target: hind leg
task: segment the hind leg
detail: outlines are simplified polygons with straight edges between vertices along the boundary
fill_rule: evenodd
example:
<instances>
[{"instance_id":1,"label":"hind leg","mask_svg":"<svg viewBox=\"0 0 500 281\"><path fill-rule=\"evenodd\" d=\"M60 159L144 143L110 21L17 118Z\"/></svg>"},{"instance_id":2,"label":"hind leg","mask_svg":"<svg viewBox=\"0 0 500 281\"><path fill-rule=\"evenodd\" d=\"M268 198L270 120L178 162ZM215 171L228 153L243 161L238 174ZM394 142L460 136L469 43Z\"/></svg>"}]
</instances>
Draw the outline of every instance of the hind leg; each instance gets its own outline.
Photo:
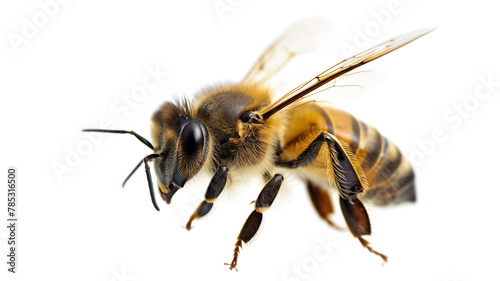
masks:
<instances>
[{"instance_id":1,"label":"hind leg","mask_svg":"<svg viewBox=\"0 0 500 281\"><path fill-rule=\"evenodd\" d=\"M330 195L324 188L315 184L308 180L307 185L307 189L310 197L312 201L314 207L320 217L324 220L331 226L339 230L343 229L336 225L331 219L334 212L333 205Z\"/></svg>"},{"instance_id":2,"label":"hind leg","mask_svg":"<svg viewBox=\"0 0 500 281\"><path fill-rule=\"evenodd\" d=\"M276 164L289 168L293 168L304 167L312 163L316 158L325 143L327 144L328 152L327 162L329 166L333 168L330 177L335 184L340 194L339 199L342 212L347 225L353 236L358 239L363 246L371 252L379 256L385 261L388 261L386 256L374 250L362 236L371 235L371 227L369 217L363 204L357 197L367 189L367 181L363 170L357 161L349 146L332 134L327 132L322 132L309 145L295 160L280 162Z\"/></svg>"}]
</instances>

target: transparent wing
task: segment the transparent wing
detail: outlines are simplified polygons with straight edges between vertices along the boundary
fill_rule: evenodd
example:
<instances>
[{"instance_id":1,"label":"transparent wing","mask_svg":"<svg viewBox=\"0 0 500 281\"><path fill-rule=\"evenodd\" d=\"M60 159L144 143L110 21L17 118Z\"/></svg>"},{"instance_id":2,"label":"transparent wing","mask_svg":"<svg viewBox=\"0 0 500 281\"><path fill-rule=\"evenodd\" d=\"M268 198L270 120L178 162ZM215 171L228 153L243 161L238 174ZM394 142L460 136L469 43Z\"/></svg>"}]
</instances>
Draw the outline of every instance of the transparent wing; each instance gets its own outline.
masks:
<instances>
[{"instance_id":1,"label":"transparent wing","mask_svg":"<svg viewBox=\"0 0 500 281\"><path fill-rule=\"evenodd\" d=\"M344 102L354 100L372 90L383 80L380 72L373 70L362 70L358 71L354 71L341 76L335 79L321 87L311 92L299 100L304 102L304 100L324 103L329 103L333 105L337 105Z\"/></svg>"},{"instance_id":2,"label":"transparent wing","mask_svg":"<svg viewBox=\"0 0 500 281\"><path fill-rule=\"evenodd\" d=\"M435 29L428 28L418 30L397 36L387 41L373 47L339 63L329 68L310 80L300 85L266 108L261 115L265 120L277 112L289 105L310 95L331 87L335 87L340 77L345 76L354 69L383 56L421 37Z\"/></svg>"},{"instance_id":3,"label":"transparent wing","mask_svg":"<svg viewBox=\"0 0 500 281\"><path fill-rule=\"evenodd\" d=\"M264 52L256 63L247 74L242 82L260 84L269 80L285 66L289 62L295 57L302 54L310 52L320 45L327 36L330 31L330 24L326 20L315 18L301 21L293 25L289 28Z\"/></svg>"}]
</instances>

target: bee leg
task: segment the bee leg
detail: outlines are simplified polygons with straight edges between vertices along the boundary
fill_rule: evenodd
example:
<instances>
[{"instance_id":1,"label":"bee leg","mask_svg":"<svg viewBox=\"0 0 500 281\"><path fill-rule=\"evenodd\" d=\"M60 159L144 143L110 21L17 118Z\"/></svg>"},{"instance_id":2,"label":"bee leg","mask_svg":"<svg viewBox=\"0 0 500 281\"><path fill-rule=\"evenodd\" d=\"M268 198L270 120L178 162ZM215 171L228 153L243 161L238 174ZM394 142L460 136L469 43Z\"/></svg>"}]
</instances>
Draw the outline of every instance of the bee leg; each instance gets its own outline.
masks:
<instances>
[{"instance_id":1,"label":"bee leg","mask_svg":"<svg viewBox=\"0 0 500 281\"><path fill-rule=\"evenodd\" d=\"M381 257L386 262L388 257L381 253L376 251L371 247L369 242L360 236L371 234L371 230L369 218L365 208L359 199L355 198L343 199L345 198L340 197L340 203L343 214L347 224L350 230L354 237L358 238L361 244L371 252Z\"/></svg>"},{"instance_id":2,"label":"bee leg","mask_svg":"<svg viewBox=\"0 0 500 281\"><path fill-rule=\"evenodd\" d=\"M340 206L347 225L351 233L359 240L361 244L371 252L379 256L386 262L388 257L376 251L375 251L362 236L371 234L371 227L368 214L362 202L357 198L358 194L362 193L366 187L366 180L363 172L350 150L349 146L344 144L333 135L326 133L325 138L330 151L330 159L333 166L335 181L340 193Z\"/></svg>"},{"instance_id":3,"label":"bee leg","mask_svg":"<svg viewBox=\"0 0 500 281\"><path fill-rule=\"evenodd\" d=\"M260 193L255 203L255 210L250 214L242 228L237 239L235 246L233 258L231 264L225 264L230 266L230 270L236 269L238 256L243 243L248 243L254 236L259 228L262 221L263 215L262 213L270 207L277 195L283 181L283 176L280 174L275 174L273 178L269 180L263 189Z\"/></svg>"},{"instance_id":4,"label":"bee leg","mask_svg":"<svg viewBox=\"0 0 500 281\"><path fill-rule=\"evenodd\" d=\"M329 194L325 190L320 187L313 184L312 182L308 181L307 183L308 191L314 206L320 217L326 221L330 225L335 228L340 229L339 227L332 222L329 218L330 215L333 214L333 205ZM279 161L276 165L289 168L295 168L304 167L310 164L315 160L327 138L330 138L328 133L325 132L318 135L308 146L296 159L288 161Z\"/></svg>"},{"instance_id":5,"label":"bee leg","mask_svg":"<svg viewBox=\"0 0 500 281\"><path fill-rule=\"evenodd\" d=\"M198 219L208 214L212 207L213 207L213 203L217 198L220 194L224 188L226 184L228 174L228 170L227 166L221 165L217 170L210 182L205 195L205 199L201 203L192 215L189 220L186 226L186 229L189 230L191 229L191 225L193 220Z\"/></svg>"},{"instance_id":6,"label":"bee leg","mask_svg":"<svg viewBox=\"0 0 500 281\"><path fill-rule=\"evenodd\" d=\"M288 161L277 161L276 165L292 169L307 166L313 162L316 158L325 141L325 137L327 133L321 133L317 138L312 141L309 145L296 159Z\"/></svg>"},{"instance_id":7,"label":"bee leg","mask_svg":"<svg viewBox=\"0 0 500 281\"><path fill-rule=\"evenodd\" d=\"M332 134L327 132L323 132L315 139L311 143L296 159L288 161L277 161L277 165L289 168L297 168L306 166L312 163L318 155L321 148L326 141L330 155L329 159L333 168L333 178L341 194L340 199L340 205L347 225L351 233L359 240L361 244L371 252L379 256L386 262L388 257L378 252L374 251L366 240L360 236L371 234L371 228L368 215L362 203L356 196L363 192L366 186L366 178L363 171L349 147L349 146L339 140Z\"/></svg>"},{"instance_id":8,"label":"bee leg","mask_svg":"<svg viewBox=\"0 0 500 281\"><path fill-rule=\"evenodd\" d=\"M325 189L319 186L314 184L309 180L307 183L307 189L313 204L319 216L324 220L331 226L339 230L343 229L336 225L330 218L334 212L333 206L330 195Z\"/></svg>"},{"instance_id":9,"label":"bee leg","mask_svg":"<svg viewBox=\"0 0 500 281\"><path fill-rule=\"evenodd\" d=\"M329 218L333 213L333 205L329 194L325 190L320 187L313 184L312 182L308 181L307 186L309 194L314 206L320 217L326 221L330 225L335 228L340 229L337 225L332 222ZM319 153L327 137L327 133L321 133L318 137L311 142L308 146L296 159L288 161L279 161L276 165L290 168L297 168L306 166L310 164L315 160Z\"/></svg>"}]
</instances>

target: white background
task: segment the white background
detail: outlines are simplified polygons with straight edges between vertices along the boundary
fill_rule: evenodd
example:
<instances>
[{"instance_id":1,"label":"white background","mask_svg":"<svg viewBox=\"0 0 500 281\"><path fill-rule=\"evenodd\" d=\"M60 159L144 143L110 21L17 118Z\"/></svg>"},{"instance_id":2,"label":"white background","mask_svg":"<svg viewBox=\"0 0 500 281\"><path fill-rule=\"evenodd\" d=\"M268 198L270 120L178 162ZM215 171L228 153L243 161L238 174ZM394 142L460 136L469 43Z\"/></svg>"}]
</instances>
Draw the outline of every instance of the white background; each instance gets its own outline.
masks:
<instances>
[{"instance_id":1,"label":"white background","mask_svg":"<svg viewBox=\"0 0 500 281\"><path fill-rule=\"evenodd\" d=\"M500 87L497 81L488 93L481 80L499 81L498 2L342 1L200 1L196 2L74 1L43 9L48 0L35 1L3 1L0 5L0 24L1 160L4 178L8 166L18 166L18 275L7 273L5 262L0 268L0 275L9 280L197 280L204 278L223 280L499 280L498 203L500 188L498 181ZM208 218L195 222L190 232L182 228L202 197L208 179L200 178L176 194L170 206L158 199L162 212L155 211L151 205L143 169L139 170L123 190L120 186L126 175L149 150L131 136L105 135L93 145L80 129L100 127L100 122L110 122L113 128L133 130L149 138L149 117L162 102L180 96L189 96L207 85L241 79L266 46L286 27L299 19L319 16L330 19L333 31L331 51L306 68L315 74L349 54L339 46L366 48L400 33L424 27L438 27L436 31L368 66L384 74L381 83L366 95L339 106L374 126L398 145L405 155L413 159L418 181L418 203L384 209L368 206L374 231L369 240L375 249L390 256L388 264L369 253L346 231L333 230L320 220L313 210L303 186L292 182L286 185L271 209L267 212L256 239L242 249L238 266L239 272L231 271L223 263L231 261L233 245L262 185L243 183L222 193ZM133 105L125 105L121 99L130 95L155 68L168 73L140 99L132 100ZM7 228L0 227L0 260L5 261ZM6 216L6 190L0 192L2 218ZM337 211L335 221L344 226L342 215ZM465 113L456 112L465 102ZM35 23L35 31L26 26Z\"/></svg>"}]
</instances>

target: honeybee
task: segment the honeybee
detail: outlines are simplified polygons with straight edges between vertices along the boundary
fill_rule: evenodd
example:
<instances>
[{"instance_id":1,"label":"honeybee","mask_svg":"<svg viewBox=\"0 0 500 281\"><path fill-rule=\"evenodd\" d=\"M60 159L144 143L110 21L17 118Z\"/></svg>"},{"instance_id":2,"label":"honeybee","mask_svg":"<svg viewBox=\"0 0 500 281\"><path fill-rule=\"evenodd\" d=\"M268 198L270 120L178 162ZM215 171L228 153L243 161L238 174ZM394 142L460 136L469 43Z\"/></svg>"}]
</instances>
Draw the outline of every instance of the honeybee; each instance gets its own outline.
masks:
<instances>
[{"instance_id":1,"label":"honeybee","mask_svg":"<svg viewBox=\"0 0 500 281\"><path fill-rule=\"evenodd\" d=\"M204 199L187 222L186 229L190 229L193 221L207 215L230 179L241 174L258 174L266 183L255 202L255 209L244 223L236 241L231 263L227 264L231 270L236 268L240 249L253 238L259 228L265 211L270 208L277 195L284 180L283 171L291 171L305 183L314 207L322 219L332 226L337 227L330 218L333 213L333 205L329 193L332 188L338 191L341 210L348 228L366 249L387 261L387 256L374 250L364 237L371 234L370 219L362 201L370 200L376 205L383 206L416 201L414 174L411 166L396 146L372 127L341 110L329 107L308 98L326 89L334 90L336 81L361 66L385 55L429 33L433 29L423 29L397 36L343 61L331 67L285 94L275 93L265 83L303 50L309 49L307 44L313 44L314 26L309 28L305 25L290 28L268 48L241 82L212 87L204 90L191 101L167 102L161 105L151 118L151 142L133 131L89 129L83 131L92 132L131 134L154 151L143 158L128 176L124 184L143 162L145 167L150 195L154 207L159 211L148 162L153 161L159 194L167 204L171 202L173 195L202 170L210 171L212 178L208 185Z\"/></svg>"}]
</instances>

